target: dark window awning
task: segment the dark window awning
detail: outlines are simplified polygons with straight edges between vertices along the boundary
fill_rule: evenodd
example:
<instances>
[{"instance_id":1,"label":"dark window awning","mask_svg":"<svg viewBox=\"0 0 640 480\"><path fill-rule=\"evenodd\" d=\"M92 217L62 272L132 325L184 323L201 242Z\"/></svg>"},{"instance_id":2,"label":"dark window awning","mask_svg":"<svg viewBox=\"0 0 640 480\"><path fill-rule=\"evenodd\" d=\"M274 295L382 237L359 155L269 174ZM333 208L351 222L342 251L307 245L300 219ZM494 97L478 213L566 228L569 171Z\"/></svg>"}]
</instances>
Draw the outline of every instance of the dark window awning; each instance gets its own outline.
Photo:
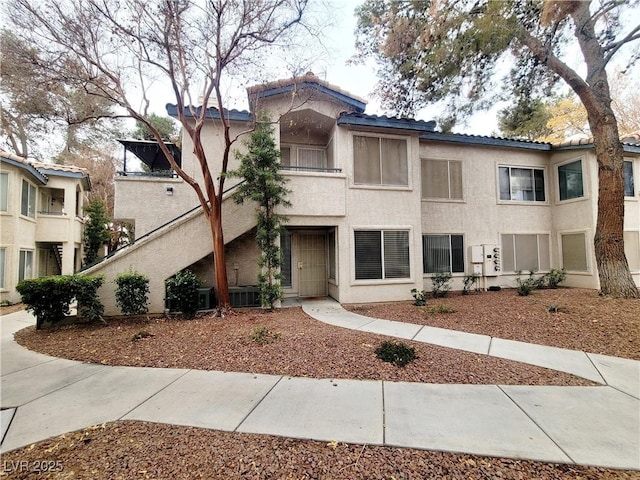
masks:
<instances>
[{"instance_id":1,"label":"dark window awning","mask_svg":"<svg viewBox=\"0 0 640 480\"><path fill-rule=\"evenodd\" d=\"M131 152L153 171L162 171L173 170L164 153L156 141L142 140L121 140L117 140L125 147L125 150ZM171 152L178 165L181 166L181 151L179 147L172 143L164 143ZM125 166L126 164L126 151L125 153Z\"/></svg>"}]
</instances>

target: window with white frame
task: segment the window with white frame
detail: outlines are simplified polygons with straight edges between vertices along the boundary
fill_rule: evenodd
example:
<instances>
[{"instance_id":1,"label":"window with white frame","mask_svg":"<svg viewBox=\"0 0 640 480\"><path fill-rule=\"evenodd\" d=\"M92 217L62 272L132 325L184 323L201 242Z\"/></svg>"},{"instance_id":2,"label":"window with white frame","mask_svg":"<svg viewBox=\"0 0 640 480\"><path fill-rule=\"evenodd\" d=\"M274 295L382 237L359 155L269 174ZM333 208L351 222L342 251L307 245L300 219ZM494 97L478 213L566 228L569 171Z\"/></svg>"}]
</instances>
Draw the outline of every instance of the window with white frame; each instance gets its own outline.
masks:
<instances>
[{"instance_id":1,"label":"window with white frame","mask_svg":"<svg viewBox=\"0 0 640 480\"><path fill-rule=\"evenodd\" d=\"M454 199L459 200L463 198L462 179L462 161L422 159L422 198L445 199Z\"/></svg>"},{"instance_id":2,"label":"window with white frame","mask_svg":"<svg viewBox=\"0 0 640 480\"><path fill-rule=\"evenodd\" d=\"M423 235L423 273L427 274L448 272L451 273L463 273L465 269L464 260L464 244L462 235L457 235L448 234L444 235Z\"/></svg>"},{"instance_id":3,"label":"window with white frame","mask_svg":"<svg viewBox=\"0 0 640 480\"><path fill-rule=\"evenodd\" d=\"M355 184L372 185L408 186L408 172L407 141L403 139L380 137L354 135L353 139L354 145L354 180Z\"/></svg>"},{"instance_id":4,"label":"window with white frame","mask_svg":"<svg viewBox=\"0 0 640 480\"><path fill-rule=\"evenodd\" d=\"M576 198L580 198L584 196L582 161L579 160L557 166L559 189L559 197L560 201L568 200Z\"/></svg>"},{"instance_id":5,"label":"window with white frame","mask_svg":"<svg viewBox=\"0 0 640 480\"><path fill-rule=\"evenodd\" d=\"M8 173L0 173L0 211L8 211Z\"/></svg>"},{"instance_id":6,"label":"window with white frame","mask_svg":"<svg viewBox=\"0 0 640 480\"><path fill-rule=\"evenodd\" d=\"M4 288L5 286L5 282L6 260L6 248L2 247L1 249L0 247L0 288Z\"/></svg>"},{"instance_id":7,"label":"window with white frame","mask_svg":"<svg viewBox=\"0 0 640 480\"><path fill-rule=\"evenodd\" d=\"M21 281L25 279L33 278L34 274L33 265L34 252L31 250L20 250L19 255L19 262L18 281Z\"/></svg>"},{"instance_id":8,"label":"window with white frame","mask_svg":"<svg viewBox=\"0 0 640 480\"><path fill-rule=\"evenodd\" d=\"M22 181L21 204L21 214L25 216L35 217L36 190L35 186L25 180Z\"/></svg>"},{"instance_id":9,"label":"window with white frame","mask_svg":"<svg viewBox=\"0 0 640 480\"><path fill-rule=\"evenodd\" d=\"M355 280L372 280L406 278L410 278L409 247L409 232L405 230L358 230L354 232L355 248Z\"/></svg>"},{"instance_id":10,"label":"window with white frame","mask_svg":"<svg viewBox=\"0 0 640 480\"><path fill-rule=\"evenodd\" d=\"M630 271L635 272L640 272L640 231L624 231L624 244L625 256L626 256Z\"/></svg>"},{"instance_id":11,"label":"window with white frame","mask_svg":"<svg viewBox=\"0 0 640 480\"><path fill-rule=\"evenodd\" d=\"M513 272L546 271L550 270L550 247L548 234L501 234L502 268L504 272Z\"/></svg>"},{"instance_id":12,"label":"window with white frame","mask_svg":"<svg viewBox=\"0 0 640 480\"><path fill-rule=\"evenodd\" d=\"M633 162L625 160L624 163L624 196L631 197L635 196L634 172L633 169Z\"/></svg>"},{"instance_id":13,"label":"window with white frame","mask_svg":"<svg viewBox=\"0 0 640 480\"><path fill-rule=\"evenodd\" d=\"M519 167L511 166L499 166L499 182L500 200L507 201L520 201L543 202L546 200L545 195L545 190L544 169L538 168Z\"/></svg>"},{"instance_id":14,"label":"window with white frame","mask_svg":"<svg viewBox=\"0 0 640 480\"><path fill-rule=\"evenodd\" d=\"M587 249L586 242L586 236L584 232L574 233L561 234L561 243L562 265L567 271L586 272L588 271Z\"/></svg>"}]
</instances>

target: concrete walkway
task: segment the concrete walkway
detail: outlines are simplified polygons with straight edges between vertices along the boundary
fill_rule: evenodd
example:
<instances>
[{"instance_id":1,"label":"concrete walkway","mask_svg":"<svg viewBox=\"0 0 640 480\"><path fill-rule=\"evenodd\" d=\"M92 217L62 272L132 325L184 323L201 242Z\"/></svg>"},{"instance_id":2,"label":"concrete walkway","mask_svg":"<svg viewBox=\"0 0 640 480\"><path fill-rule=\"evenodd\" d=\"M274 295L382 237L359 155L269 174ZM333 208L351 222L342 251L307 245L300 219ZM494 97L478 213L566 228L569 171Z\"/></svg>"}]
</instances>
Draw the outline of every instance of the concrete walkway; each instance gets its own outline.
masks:
<instances>
[{"instance_id":1,"label":"concrete walkway","mask_svg":"<svg viewBox=\"0 0 640 480\"><path fill-rule=\"evenodd\" d=\"M53 436L101 423L123 419L140 420L234 431L276 435L308 439L406 447L640 470L640 362L389 321L377 320L350 313L331 300L303 301L303 309L316 319L335 325L476 352L552 368L588 378L603 385L595 387L549 387L477 385L440 385L397 382L299 378L246 373L227 373L190 370L100 366L59 359L25 350L13 341L13 333L35 322L32 316L24 311L1 317L1 400L2 452L8 451Z\"/></svg>"}]
</instances>

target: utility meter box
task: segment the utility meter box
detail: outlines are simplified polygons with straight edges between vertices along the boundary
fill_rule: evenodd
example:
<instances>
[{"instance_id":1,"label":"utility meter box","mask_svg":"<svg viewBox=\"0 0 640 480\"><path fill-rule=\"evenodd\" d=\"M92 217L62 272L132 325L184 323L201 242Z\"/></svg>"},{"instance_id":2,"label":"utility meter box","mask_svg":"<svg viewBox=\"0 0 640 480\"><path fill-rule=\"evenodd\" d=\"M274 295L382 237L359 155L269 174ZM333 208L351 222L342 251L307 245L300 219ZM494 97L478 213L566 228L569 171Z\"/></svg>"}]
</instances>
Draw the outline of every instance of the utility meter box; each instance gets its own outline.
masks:
<instances>
[{"instance_id":1,"label":"utility meter box","mask_svg":"<svg viewBox=\"0 0 640 480\"><path fill-rule=\"evenodd\" d=\"M496 276L500 275L501 271L501 254L500 247L496 245L483 245L483 268L485 276Z\"/></svg>"},{"instance_id":2,"label":"utility meter box","mask_svg":"<svg viewBox=\"0 0 640 480\"><path fill-rule=\"evenodd\" d=\"M471 246L471 263L474 264L480 264L484 263L483 245L477 245L475 246Z\"/></svg>"}]
</instances>

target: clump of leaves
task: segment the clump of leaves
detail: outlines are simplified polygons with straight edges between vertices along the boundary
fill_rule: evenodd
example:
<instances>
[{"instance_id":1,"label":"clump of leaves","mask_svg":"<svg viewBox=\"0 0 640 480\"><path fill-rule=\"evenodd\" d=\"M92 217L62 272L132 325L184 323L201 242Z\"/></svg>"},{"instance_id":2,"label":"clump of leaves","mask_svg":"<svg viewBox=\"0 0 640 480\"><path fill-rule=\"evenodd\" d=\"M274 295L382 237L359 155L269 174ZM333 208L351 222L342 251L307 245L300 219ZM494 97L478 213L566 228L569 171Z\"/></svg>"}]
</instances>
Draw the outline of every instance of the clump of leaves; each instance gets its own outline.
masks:
<instances>
[{"instance_id":1,"label":"clump of leaves","mask_svg":"<svg viewBox=\"0 0 640 480\"><path fill-rule=\"evenodd\" d=\"M384 341L375 351L376 356L381 360L390 363L392 363L399 367L403 367L415 360L416 356L414 348L409 346L402 342Z\"/></svg>"},{"instance_id":2,"label":"clump of leaves","mask_svg":"<svg viewBox=\"0 0 640 480\"><path fill-rule=\"evenodd\" d=\"M425 306L426 304L426 292L423 290L418 290L414 288L410 291L414 299L414 305L417 306Z\"/></svg>"},{"instance_id":3,"label":"clump of leaves","mask_svg":"<svg viewBox=\"0 0 640 480\"><path fill-rule=\"evenodd\" d=\"M528 278L521 278L521 272L518 272L518 277L516 280L516 290L519 296L527 296L534 290L540 287L540 278L534 277L535 271L530 271Z\"/></svg>"},{"instance_id":4,"label":"clump of leaves","mask_svg":"<svg viewBox=\"0 0 640 480\"><path fill-rule=\"evenodd\" d=\"M553 289L557 288L560 283L566 279L566 268L560 269L553 269L544 276L545 285L549 288Z\"/></svg>"},{"instance_id":5,"label":"clump of leaves","mask_svg":"<svg viewBox=\"0 0 640 480\"><path fill-rule=\"evenodd\" d=\"M133 335L131 339L132 342L136 342L142 339L147 338L152 336L154 335L148 332L149 331L142 330Z\"/></svg>"},{"instance_id":6,"label":"clump of leaves","mask_svg":"<svg viewBox=\"0 0 640 480\"><path fill-rule=\"evenodd\" d=\"M261 345L269 344L274 342L280 338L280 333L270 331L268 328L263 326L264 327L256 327L250 337L252 340Z\"/></svg>"},{"instance_id":7,"label":"clump of leaves","mask_svg":"<svg viewBox=\"0 0 640 480\"><path fill-rule=\"evenodd\" d=\"M432 294L434 298L445 297L451 287L450 282L451 282L452 274L449 272L441 272L433 275L431 279L432 283Z\"/></svg>"},{"instance_id":8,"label":"clump of leaves","mask_svg":"<svg viewBox=\"0 0 640 480\"><path fill-rule=\"evenodd\" d=\"M477 274L472 274L464 276L463 281L463 289L462 293L463 295L467 295L471 289L476 283L479 277Z\"/></svg>"},{"instance_id":9,"label":"clump of leaves","mask_svg":"<svg viewBox=\"0 0 640 480\"><path fill-rule=\"evenodd\" d=\"M438 314L443 314L454 313L457 311L451 307L449 307L445 305L440 304L430 307L428 311L431 316L434 316Z\"/></svg>"}]
</instances>

